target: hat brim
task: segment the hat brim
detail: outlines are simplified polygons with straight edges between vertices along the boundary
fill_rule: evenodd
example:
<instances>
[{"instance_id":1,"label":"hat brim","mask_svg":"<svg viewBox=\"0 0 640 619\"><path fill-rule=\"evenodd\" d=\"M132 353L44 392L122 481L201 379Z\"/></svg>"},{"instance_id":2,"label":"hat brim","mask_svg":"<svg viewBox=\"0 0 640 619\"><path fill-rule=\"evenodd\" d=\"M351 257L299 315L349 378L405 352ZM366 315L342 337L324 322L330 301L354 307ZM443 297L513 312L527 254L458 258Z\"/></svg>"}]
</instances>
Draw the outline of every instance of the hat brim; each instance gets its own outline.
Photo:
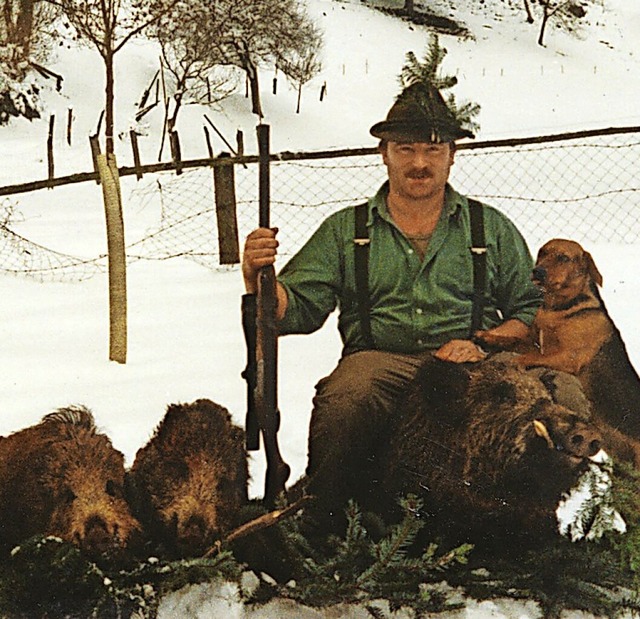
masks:
<instances>
[{"instance_id":1,"label":"hat brim","mask_svg":"<svg viewBox=\"0 0 640 619\"><path fill-rule=\"evenodd\" d=\"M408 122L405 120L386 120L377 123L372 126L370 130L371 135L380 139L397 142L414 142L437 143L446 143L465 138L475 138L474 133L459 126L440 124L436 125L412 122Z\"/></svg>"}]
</instances>

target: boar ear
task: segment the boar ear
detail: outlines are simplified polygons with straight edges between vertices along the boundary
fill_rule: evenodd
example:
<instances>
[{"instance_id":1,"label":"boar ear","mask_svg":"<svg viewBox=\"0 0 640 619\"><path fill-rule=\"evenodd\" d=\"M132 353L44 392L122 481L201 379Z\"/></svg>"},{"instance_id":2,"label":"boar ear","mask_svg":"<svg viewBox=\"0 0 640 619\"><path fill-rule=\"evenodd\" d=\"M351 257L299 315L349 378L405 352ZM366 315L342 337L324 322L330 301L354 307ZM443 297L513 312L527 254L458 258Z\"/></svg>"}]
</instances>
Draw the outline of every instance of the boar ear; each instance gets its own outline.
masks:
<instances>
[{"instance_id":1,"label":"boar ear","mask_svg":"<svg viewBox=\"0 0 640 619\"><path fill-rule=\"evenodd\" d=\"M423 397L429 411L442 411L444 418L450 418L454 411L462 407L459 406L467 392L470 379L470 372L464 365L430 358L420 369L417 378L419 382Z\"/></svg>"},{"instance_id":2,"label":"boar ear","mask_svg":"<svg viewBox=\"0 0 640 619\"><path fill-rule=\"evenodd\" d=\"M490 391L487 395L488 400L497 405L508 404L514 405L517 400L517 394L516 387L513 383L506 381L499 381L492 385L491 386Z\"/></svg>"},{"instance_id":3,"label":"boar ear","mask_svg":"<svg viewBox=\"0 0 640 619\"><path fill-rule=\"evenodd\" d=\"M584 258L587 271L591 278L598 286L602 286L603 282L603 278L595 264L594 260L590 253L585 251L583 256Z\"/></svg>"}]
</instances>

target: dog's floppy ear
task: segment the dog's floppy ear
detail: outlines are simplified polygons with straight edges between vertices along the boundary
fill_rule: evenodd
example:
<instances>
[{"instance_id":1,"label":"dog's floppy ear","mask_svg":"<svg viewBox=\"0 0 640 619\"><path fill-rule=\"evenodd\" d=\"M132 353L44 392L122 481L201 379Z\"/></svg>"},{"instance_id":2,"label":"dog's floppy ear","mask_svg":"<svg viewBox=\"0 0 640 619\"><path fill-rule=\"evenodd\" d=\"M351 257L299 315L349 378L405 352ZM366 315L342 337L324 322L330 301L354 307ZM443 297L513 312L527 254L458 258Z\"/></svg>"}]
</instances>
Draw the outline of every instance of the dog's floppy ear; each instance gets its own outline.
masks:
<instances>
[{"instance_id":1,"label":"dog's floppy ear","mask_svg":"<svg viewBox=\"0 0 640 619\"><path fill-rule=\"evenodd\" d=\"M587 270L591 278L598 286L602 286L603 282L602 276L597 268L593 259L589 252L585 251L583 256L584 258Z\"/></svg>"}]
</instances>

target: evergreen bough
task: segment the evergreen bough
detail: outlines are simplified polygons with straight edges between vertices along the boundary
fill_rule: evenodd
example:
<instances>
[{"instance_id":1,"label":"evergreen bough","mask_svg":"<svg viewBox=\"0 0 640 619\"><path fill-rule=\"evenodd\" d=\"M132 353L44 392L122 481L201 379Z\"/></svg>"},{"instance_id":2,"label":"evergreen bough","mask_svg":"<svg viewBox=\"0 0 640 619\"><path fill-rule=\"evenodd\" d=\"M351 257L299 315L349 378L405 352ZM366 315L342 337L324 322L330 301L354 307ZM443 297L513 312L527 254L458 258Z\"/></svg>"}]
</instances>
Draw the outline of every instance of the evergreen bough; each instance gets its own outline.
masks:
<instances>
[{"instance_id":1,"label":"evergreen bough","mask_svg":"<svg viewBox=\"0 0 640 619\"><path fill-rule=\"evenodd\" d=\"M479 130L479 125L475 120L480 111L480 105L472 102L457 103L454 94L449 92L445 94L441 91L448 91L458 83L456 76L443 74L441 70L441 65L447 53L446 48L440 46L438 36L432 33L422 61L411 51L406 54L405 59L399 78L400 85L402 89L396 100L400 101L406 97L414 97L424 91L426 97L429 86L434 87L443 94L448 110L461 126L473 132ZM415 88L419 84L424 88Z\"/></svg>"},{"instance_id":2,"label":"evergreen bough","mask_svg":"<svg viewBox=\"0 0 640 619\"><path fill-rule=\"evenodd\" d=\"M383 617L382 610L372 604L381 600L387 601L391 612L404 608L412 609L418 618L427 613L457 608L461 605L449 601L439 588L428 588L427 583L438 583L444 579L443 573L454 566L465 564L472 547L466 544L449 552L438 554L436 545L430 543L420 555L415 553L414 545L418 534L425 524L420 516L421 500L411 496L401 500L404 516L400 523L391 527L381 539L374 540L363 523L363 514L353 501L346 507L347 525L344 537L331 536L322 548L310 545L301 533L299 520L285 521L282 525L296 578L285 585L262 580L261 585L253 595L252 601L262 603L274 597L284 597L310 607L322 607L339 603L363 604L375 618Z\"/></svg>"},{"instance_id":3,"label":"evergreen bough","mask_svg":"<svg viewBox=\"0 0 640 619\"><path fill-rule=\"evenodd\" d=\"M0 564L0 616L9 619L88 619L92 618L103 619L154 619L157 615L158 604L163 596L184 586L219 579L240 581L242 569L229 552L222 552L212 558L166 562L154 558L127 568L110 565L99 565L87 559L77 547L54 537L35 536L14 549Z\"/></svg>"}]
</instances>

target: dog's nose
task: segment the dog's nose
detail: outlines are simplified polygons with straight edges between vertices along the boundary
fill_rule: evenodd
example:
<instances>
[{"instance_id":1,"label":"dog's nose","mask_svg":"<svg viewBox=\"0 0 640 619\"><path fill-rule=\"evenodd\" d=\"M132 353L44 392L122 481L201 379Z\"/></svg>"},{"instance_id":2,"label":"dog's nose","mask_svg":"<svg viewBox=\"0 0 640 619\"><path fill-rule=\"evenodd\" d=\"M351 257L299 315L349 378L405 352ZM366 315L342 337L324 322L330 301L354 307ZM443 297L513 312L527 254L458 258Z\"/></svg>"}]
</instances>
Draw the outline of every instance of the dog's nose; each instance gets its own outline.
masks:
<instances>
[{"instance_id":1,"label":"dog's nose","mask_svg":"<svg viewBox=\"0 0 640 619\"><path fill-rule=\"evenodd\" d=\"M547 273L547 272L545 268L540 266L536 266L532 271L532 280L541 282L541 283L545 281Z\"/></svg>"}]
</instances>

